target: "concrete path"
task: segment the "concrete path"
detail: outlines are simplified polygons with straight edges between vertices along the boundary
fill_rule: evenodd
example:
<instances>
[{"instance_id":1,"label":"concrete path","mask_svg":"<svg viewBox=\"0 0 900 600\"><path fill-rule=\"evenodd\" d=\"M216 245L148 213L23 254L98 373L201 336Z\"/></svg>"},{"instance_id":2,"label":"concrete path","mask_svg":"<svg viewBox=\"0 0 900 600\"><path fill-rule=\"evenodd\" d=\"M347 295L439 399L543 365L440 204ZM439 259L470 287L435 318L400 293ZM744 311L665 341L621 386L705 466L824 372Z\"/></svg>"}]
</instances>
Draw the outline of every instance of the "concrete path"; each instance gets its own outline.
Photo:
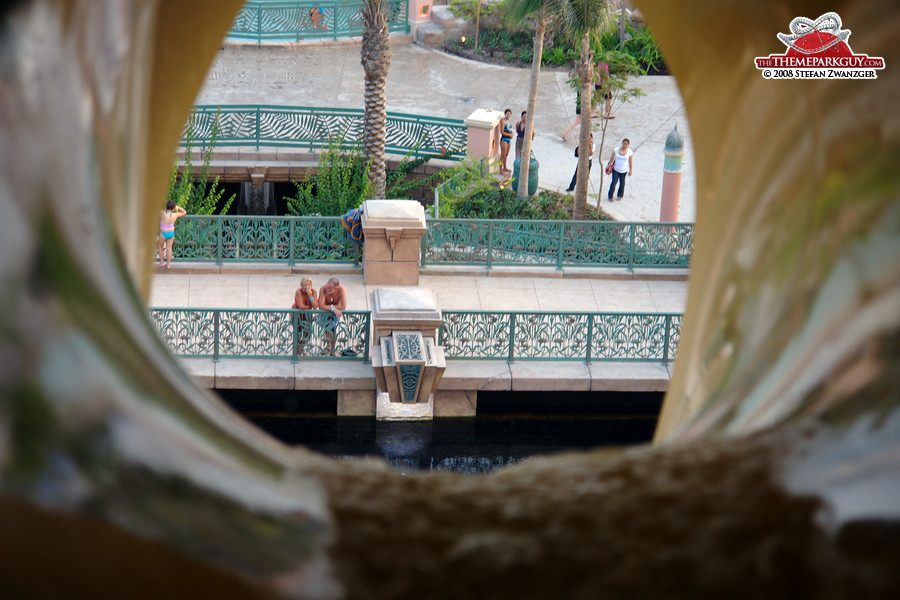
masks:
<instances>
[{"instance_id":1,"label":"concrete path","mask_svg":"<svg viewBox=\"0 0 900 600\"><path fill-rule=\"evenodd\" d=\"M687 280L601 279L521 276L423 275L420 279L420 286L434 289L440 306L444 310L615 312L684 312L688 284ZM284 309L290 308L295 290L299 287L300 274L194 273L177 272L157 273L152 280L149 307ZM370 296L375 287L365 286L361 274L336 274L348 290L349 310L369 310ZM324 284L330 274L312 274L316 289ZM172 270L179 268L176 261Z\"/></svg>"},{"instance_id":2,"label":"concrete path","mask_svg":"<svg viewBox=\"0 0 900 600\"><path fill-rule=\"evenodd\" d=\"M636 77L629 84L646 92L646 97L614 108L615 119L609 121L601 158L595 157L590 180L591 203L595 204L599 193L602 209L620 221L658 221L664 157L662 151L666 137L676 124L686 143L679 221L695 221L695 175L690 131L679 91L673 77ZM286 47L227 46L220 51L195 102L199 104L259 104L350 108L363 108L364 77L358 45L345 43L330 44L319 43ZM470 61L410 43L407 37L396 37L387 86L387 111L464 119L477 108L512 109L516 120L527 105L531 70ZM575 92L567 83L568 72L543 69L540 78L533 153L539 162L540 188L564 192L577 164L573 155L579 128L570 132L568 144L559 135L574 118ZM624 201L610 203L605 199L609 180L597 163L604 164L624 137L629 137L634 154L634 175L628 178ZM595 139L600 149L601 132L595 128Z\"/></svg>"}]
</instances>

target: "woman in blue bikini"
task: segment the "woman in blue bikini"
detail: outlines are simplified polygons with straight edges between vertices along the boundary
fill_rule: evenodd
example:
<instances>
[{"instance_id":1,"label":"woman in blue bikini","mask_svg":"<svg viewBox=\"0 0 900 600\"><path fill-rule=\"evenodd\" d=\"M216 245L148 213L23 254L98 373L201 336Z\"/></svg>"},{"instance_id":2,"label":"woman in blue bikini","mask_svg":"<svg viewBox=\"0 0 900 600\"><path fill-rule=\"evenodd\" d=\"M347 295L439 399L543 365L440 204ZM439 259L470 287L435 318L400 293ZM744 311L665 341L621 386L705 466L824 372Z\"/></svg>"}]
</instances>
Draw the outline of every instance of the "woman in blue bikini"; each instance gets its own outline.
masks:
<instances>
[{"instance_id":1,"label":"woman in blue bikini","mask_svg":"<svg viewBox=\"0 0 900 600\"><path fill-rule=\"evenodd\" d=\"M159 261L158 266L161 267L165 265L167 269L170 268L173 258L173 246L175 231L175 223L178 218L187 214L185 209L176 205L175 200L169 200L166 205L166 209L160 213L160 233L158 237L157 242Z\"/></svg>"},{"instance_id":2,"label":"woman in blue bikini","mask_svg":"<svg viewBox=\"0 0 900 600\"><path fill-rule=\"evenodd\" d=\"M501 164L500 175L511 174L511 170L507 169L507 159L510 149L510 145L513 135L513 128L510 122L512 115L511 109L507 108L504 113L504 116L500 123L501 127L500 149L501 151Z\"/></svg>"}]
</instances>

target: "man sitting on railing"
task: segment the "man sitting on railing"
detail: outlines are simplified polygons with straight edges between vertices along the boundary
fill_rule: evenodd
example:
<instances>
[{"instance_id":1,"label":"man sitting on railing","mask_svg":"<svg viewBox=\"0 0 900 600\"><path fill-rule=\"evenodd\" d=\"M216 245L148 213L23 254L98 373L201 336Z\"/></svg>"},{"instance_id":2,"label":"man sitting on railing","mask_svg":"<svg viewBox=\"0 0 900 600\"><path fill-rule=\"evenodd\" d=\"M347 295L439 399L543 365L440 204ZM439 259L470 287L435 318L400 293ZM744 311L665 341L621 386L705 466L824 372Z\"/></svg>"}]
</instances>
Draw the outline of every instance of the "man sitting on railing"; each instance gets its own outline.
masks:
<instances>
[{"instance_id":1,"label":"man sitting on railing","mask_svg":"<svg viewBox=\"0 0 900 600\"><path fill-rule=\"evenodd\" d=\"M347 303L346 288L340 284L338 278L332 277L321 288L319 292L319 308L322 310L327 310L333 313L329 317L325 327L325 340L330 349L330 355L334 355L335 338L338 321L346 308Z\"/></svg>"}]
</instances>

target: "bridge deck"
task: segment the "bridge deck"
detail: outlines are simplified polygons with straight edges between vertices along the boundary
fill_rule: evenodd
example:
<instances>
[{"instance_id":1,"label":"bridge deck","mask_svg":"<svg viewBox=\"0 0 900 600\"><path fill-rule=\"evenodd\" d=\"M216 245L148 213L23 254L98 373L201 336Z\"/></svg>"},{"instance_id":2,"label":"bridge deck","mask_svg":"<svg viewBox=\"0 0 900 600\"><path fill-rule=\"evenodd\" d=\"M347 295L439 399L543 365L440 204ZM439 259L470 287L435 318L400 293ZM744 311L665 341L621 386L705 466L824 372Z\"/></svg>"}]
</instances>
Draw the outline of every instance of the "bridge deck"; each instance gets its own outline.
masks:
<instances>
[{"instance_id":1,"label":"bridge deck","mask_svg":"<svg viewBox=\"0 0 900 600\"><path fill-rule=\"evenodd\" d=\"M514 268L486 270L473 267L430 269L420 277L420 286L434 289L442 310L461 310L683 312L687 291L687 270L637 271L633 274L625 270L569 270ZM665 391L668 387L672 366L655 363L599 362L595 363L523 360L510 363L500 360L449 360L435 406L435 416L470 416L475 414L478 391ZM367 311L373 286L365 286L358 268L331 265L261 266L175 263L171 272L157 272L152 281L150 305L154 307L174 307L289 308L301 275L310 274L318 288L333 274L348 288L349 308ZM219 361L184 358L181 362L205 387L227 389L338 390L338 415L372 415L375 409L375 382L372 365L354 362L224 359Z\"/></svg>"},{"instance_id":2,"label":"bridge deck","mask_svg":"<svg viewBox=\"0 0 900 600\"><path fill-rule=\"evenodd\" d=\"M568 269L517 267L500 267L487 271L481 267L430 267L421 273L419 287L434 288L441 310L455 310L666 312L684 312L687 293L687 269L643 269L630 272L625 269ZM301 276L310 274L317 289L331 276L337 276L348 291L348 309L369 310L370 294L376 287L364 285L360 269L345 265L268 265L183 263L175 262L169 272L158 271L153 277L149 302L150 307L281 309L290 308Z\"/></svg>"}]
</instances>

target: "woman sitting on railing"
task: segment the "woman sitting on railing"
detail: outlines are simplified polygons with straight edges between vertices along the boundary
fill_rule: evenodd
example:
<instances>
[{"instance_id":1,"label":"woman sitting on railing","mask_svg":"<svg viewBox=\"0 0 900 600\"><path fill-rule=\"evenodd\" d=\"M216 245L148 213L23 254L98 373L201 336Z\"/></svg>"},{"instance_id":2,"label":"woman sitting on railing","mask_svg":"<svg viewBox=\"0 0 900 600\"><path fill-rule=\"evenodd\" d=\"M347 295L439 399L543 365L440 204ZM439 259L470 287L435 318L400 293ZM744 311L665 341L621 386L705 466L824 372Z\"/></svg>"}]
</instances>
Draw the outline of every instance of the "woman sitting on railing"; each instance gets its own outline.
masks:
<instances>
[{"instance_id":1,"label":"woman sitting on railing","mask_svg":"<svg viewBox=\"0 0 900 600\"><path fill-rule=\"evenodd\" d=\"M302 310L311 310L319 308L319 300L316 295L315 289L311 278L305 275L301 280L301 286L296 290L294 303L292 308ZM311 330L310 315L302 314L298 316L298 342L297 355L302 354L304 343L311 337Z\"/></svg>"}]
</instances>

